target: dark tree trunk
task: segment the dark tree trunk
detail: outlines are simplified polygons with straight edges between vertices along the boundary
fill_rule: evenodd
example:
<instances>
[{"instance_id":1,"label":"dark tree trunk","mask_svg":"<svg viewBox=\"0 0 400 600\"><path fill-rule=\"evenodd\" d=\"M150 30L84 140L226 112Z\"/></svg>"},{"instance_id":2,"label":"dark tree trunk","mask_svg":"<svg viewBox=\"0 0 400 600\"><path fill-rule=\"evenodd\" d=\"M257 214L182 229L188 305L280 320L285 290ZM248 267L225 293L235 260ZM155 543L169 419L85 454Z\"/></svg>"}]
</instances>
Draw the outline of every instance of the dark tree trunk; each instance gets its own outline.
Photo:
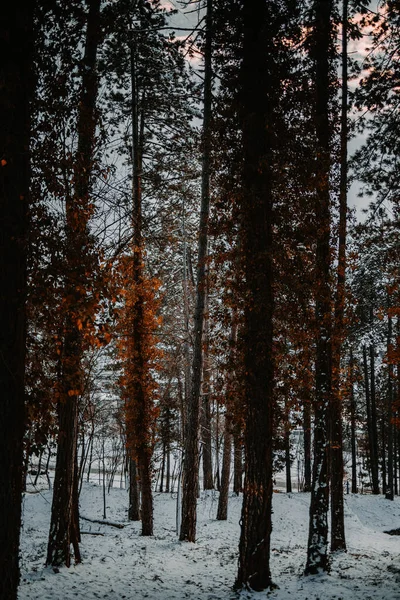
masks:
<instances>
[{"instance_id":1,"label":"dark tree trunk","mask_svg":"<svg viewBox=\"0 0 400 600\"><path fill-rule=\"evenodd\" d=\"M128 459L129 465L129 498L128 519L132 521L140 521L140 496L138 480L137 466L136 461L131 458Z\"/></svg>"},{"instance_id":2,"label":"dark tree trunk","mask_svg":"<svg viewBox=\"0 0 400 600\"><path fill-rule=\"evenodd\" d=\"M305 574L313 574L328 570L328 516L329 498L328 459L329 444L328 439L328 426L329 408L331 401L331 349L332 327L331 321L330 242L331 219L330 212L330 192L329 188L331 129L329 110L330 92L330 62L332 26L331 22L332 0L315 0L314 5L315 9L314 42L312 51L315 68L315 127L317 143L316 174L317 181L316 194L316 223L317 231L316 254L316 277L315 314L317 335L316 342L314 425L314 456L310 511L309 534Z\"/></svg>"},{"instance_id":3,"label":"dark tree trunk","mask_svg":"<svg viewBox=\"0 0 400 600\"><path fill-rule=\"evenodd\" d=\"M346 267L347 196L347 176L348 172L347 149L348 127L348 91L347 46L348 0L343 0L342 31L342 95L341 118L341 154L340 177L339 237L338 262L335 307L332 352L332 389L330 413L331 421L330 465L331 469L331 547L332 552L346 549L344 518L343 483L344 471L343 457L342 404L340 389L340 372L344 334L345 277Z\"/></svg>"},{"instance_id":4,"label":"dark tree trunk","mask_svg":"<svg viewBox=\"0 0 400 600\"><path fill-rule=\"evenodd\" d=\"M237 422L233 427L233 434L234 456L234 464L233 487L233 492L237 495L242 492L243 486L242 482L243 478L243 445L240 425Z\"/></svg>"},{"instance_id":5,"label":"dark tree trunk","mask_svg":"<svg viewBox=\"0 0 400 600\"><path fill-rule=\"evenodd\" d=\"M378 427L376 407L376 398L375 375L375 347L371 344L369 349L370 359L370 379L371 383L370 388L371 414L371 432L372 438L371 442L373 446L373 453L371 457L371 466L373 490L373 494L378 495L380 491L379 488L379 476L378 453Z\"/></svg>"},{"instance_id":6,"label":"dark tree trunk","mask_svg":"<svg viewBox=\"0 0 400 600\"><path fill-rule=\"evenodd\" d=\"M78 420L77 415L77 400L75 396L59 407L58 421L59 425L59 434L51 516L46 565L59 566L65 564L68 568L71 563L71 544L74 551L75 562L80 562L79 541L79 523L76 519L77 511L77 488L76 484L77 480L76 461L77 437ZM76 381L76 371L71 375ZM63 389L64 393L68 396L68 389ZM68 384L66 377L64 381Z\"/></svg>"},{"instance_id":7,"label":"dark tree trunk","mask_svg":"<svg viewBox=\"0 0 400 600\"><path fill-rule=\"evenodd\" d=\"M288 415L286 415L285 432L284 438L285 452L285 463L286 485L286 493L292 493L291 469L291 465L292 461L291 462L290 445L290 424L288 421Z\"/></svg>"},{"instance_id":8,"label":"dark tree trunk","mask_svg":"<svg viewBox=\"0 0 400 600\"><path fill-rule=\"evenodd\" d=\"M153 536L153 500L152 489L151 466L151 455L147 451L141 458L139 462L139 468L141 492L141 516L142 526L141 535L146 536Z\"/></svg>"},{"instance_id":9,"label":"dark tree trunk","mask_svg":"<svg viewBox=\"0 0 400 600\"><path fill-rule=\"evenodd\" d=\"M202 454L203 476L203 490L209 490L214 489L213 479L212 458L212 441L211 418L210 395L210 372L209 349L209 320L207 315L204 324L204 340L203 347L204 351L203 368L202 401L202 416L201 420L202 438ZM208 316L208 292L207 290L205 311Z\"/></svg>"},{"instance_id":10,"label":"dark tree trunk","mask_svg":"<svg viewBox=\"0 0 400 600\"><path fill-rule=\"evenodd\" d=\"M311 492L311 481L312 477L311 462L311 408L309 400L305 400L303 407L303 424L304 446L304 483L303 492Z\"/></svg>"},{"instance_id":11,"label":"dark tree trunk","mask_svg":"<svg viewBox=\"0 0 400 600\"><path fill-rule=\"evenodd\" d=\"M30 172L29 146L30 142L30 102L32 94L33 38L33 4L17 1L3 8L0 26L0 46L1 52L0 75L0 385L1 392L0 417L0 529L2 541L0 545L0 597L9 600L16 600L19 578L19 542L21 518L21 501L23 485L24 382L25 360L25 323L27 236Z\"/></svg>"},{"instance_id":12,"label":"dark tree trunk","mask_svg":"<svg viewBox=\"0 0 400 600\"><path fill-rule=\"evenodd\" d=\"M394 491L394 495L397 496L398 494L398 436L396 430L394 430L393 435L393 469ZM395 416L397 419L397 413Z\"/></svg>"},{"instance_id":13,"label":"dark tree trunk","mask_svg":"<svg viewBox=\"0 0 400 600\"><path fill-rule=\"evenodd\" d=\"M385 491L385 497L390 500L394 500L394 477L393 468L394 464L393 449L393 422L392 424L393 416L393 368L391 355L392 347L392 319L389 315L388 324L388 338L387 342L388 358L388 385L387 408L387 445L388 449L387 472L387 485Z\"/></svg>"},{"instance_id":14,"label":"dark tree trunk","mask_svg":"<svg viewBox=\"0 0 400 600\"><path fill-rule=\"evenodd\" d=\"M160 479L159 492L162 493L164 489L164 476L165 472L166 454L166 450L165 443L163 443L162 446L162 461L160 475Z\"/></svg>"},{"instance_id":15,"label":"dark tree trunk","mask_svg":"<svg viewBox=\"0 0 400 600\"><path fill-rule=\"evenodd\" d=\"M75 181L74 197L66 199L67 251L67 269L66 297L68 301L66 309L65 327L58 407L59 428L57 457L46 565L58 566L64 564L69 567L71 560L71 544L74 551L75 562L80 562L79 543L80 539L79 526L77 454L78 434L78 397L83 392L82 369L82 324L87 320L86 293L87 265L85 261L88 243L89 198L91 186L90 177L92 170L93 153L96 122L96 102L98 86L96 67L97 50L100 39L100 0L90 0L87 25L85 52L82 70L82 88L77 127L78 145L74 171Z\"/></svg>"},{"instance_id":16,"label":"dark tree trunk","mask_svg":"<svg viewBox=\"0 0 400 600\"><path fill-rule=\"evenodd\" d=\"M382 473L382 493L384 493L386 489L387 483L386 454L386 416L387 415L383 414L380 420L381 434L382 453L381 455L382 459L381 463L382 467L381 469Z\"/></svg>"},{"instance_id":17,"label":"dark tree trunk","mask_svg":"<svg viewBox=\"0 0 400 600\"><path fill-rule=\"evenodd\" d=\"M255 590L264 590L272 585L270 569L270 540L271 530L272 476L273 392L273 318L272 251L272 180L271 167L274 101L273 94L279 94L279 80L276 76L275 55L268 50L275 32L276 22L272 4L259 0L243 3L244 35L243 46L242 81L243 173L243 183L241 213L243 267L246 287L246 302L244 306L244 374L245 430L244 436L245 458L245 476L239 548L239 565L236 585L248 587Z\"/></svg>"},{"instance_id":18,"label":"dark tree trunk","mask_svg":"<svg viewBox=\"0 0 400 600\"><path fill-rule=\"evenodd\" d=\"M136 35L141 35L132 30L132 37L130 46L131 56L131 101L132 135L132 223L133 230L132 243L132 287L134 291L135 299L131 308L131 329L129 333L131 345L129 367L129 377L131 381L130 394L127 408L134 420L135 425L132 429L127 431L128 446L134 457L140 482L141 498L141 506L140 515L142 523L141 535L146 536L153 536L153 511L151 459L153 450L151 424L152 420L151 411L152 401L146 388L148 373L145 361L146 332L144 326L145 307L144 298L144 263L143 240L142 203L142 162L144 139L145 110L142 96L142 113L139 121L138 99L140 91L137 86L137 42ZM134 499L130 497L130 505L134 504Z\"/></svg>"},{"instance_id":19,"label":"dark tree trunk","mask_svg":"<svg viewBox=\"0 0 400 600\"><path fill-rule=\"evenodd\" d=\"M166 449L166 455L167 459L166 464L166 485L165 490L168 494L170 491L170 446L169 441L168 441Z\"/></svg>"},{"instance_id":20,"label":"dark tree trunk","mask_svg":"<svg viewBox=\"0 0 400 600\"><path fill-rule=\"evenodd\" d=\"M202 173L200 227L199 236L196 293L196 302L194 320L194 341L191 386L187 411L187 421L184 445L183 480L182 501L182 515L180 533L180 540L194 542L196 537L199 451L199 423L201 382L203 367L203 336L206 290L206 268L208 235L210 188L211 118L212 90L212 71L211 67L212 41L212 0L207 0L205 53L204 58L204 105L202 147Z\"/></svg>"},{"instance_id":21,"label":"dark tree trunk","mask_svg":"<svg viewBox=\"0 0 400 600\"><path fill-rule=\"evenodd\" d=\"M364 381L366 404L367 421L368 439L369 466L370 468L372 484L374 487L374 477L373 466L375 463L373 437L372 425L371 410L370 387L369 380L368 361L367 354L367 350L366 346L363 346L363 361Z\"/></svg>"},{"instance_id":22,"label":"dark tree trunk","mask_svg":"<svg viewBox=\"0 0 400 600\"><path fill-rule=\"evenodd\" d=\"M226 520L228 511L228 502L231 467L232 442L233 438L232 429L232 418L234 402L234 385L235 375L232 369L235 362L237 336L236 311L233 312L232 319L232 324L230 340L230 361L229 359L230 370L227 375L226 392L226 407L224 429L224 439L222 465L221 483L217 514L217 520Z\"/></svg>"},{"instance_id":23,"label":"dark tree trunk","mask_svg":"<svg viewBox=\"0 0 400 600\"><path fill-rule=\"evenodd\" d=\"M220 468L220 418L219 403L217 398L215 405L215 422L216 426L215 437L215 472L216 488L219 492L221 485Z\"/></svg>"},{"instance_id":24,"label":"dark tree trunk","mask_svg":"<svg viewBox=\"0 0 400 600\"><path fill-rule=\"evenodd\" d=\"M353 353L351 349L350 354L350 416L351 438L352 471L352 488L351 490L353 494L358 493L357 482L357 465L356 442L356 409L354 389L354 377L353 373L354 367L354 362Z\"/></svg>"},{"instance_id":25,"label":"dark tree trunk","mask_svg":"<svg viewBox=\"0 0 400 600\"><path fill-rule=\"evenodd\" d=\"M222 468L221 483L217 513L217 520L227 520L230 473L232 448L232 435L230 417L226 414L225 419L224 442L223 449Z\"/></svg>"}]
</instances>

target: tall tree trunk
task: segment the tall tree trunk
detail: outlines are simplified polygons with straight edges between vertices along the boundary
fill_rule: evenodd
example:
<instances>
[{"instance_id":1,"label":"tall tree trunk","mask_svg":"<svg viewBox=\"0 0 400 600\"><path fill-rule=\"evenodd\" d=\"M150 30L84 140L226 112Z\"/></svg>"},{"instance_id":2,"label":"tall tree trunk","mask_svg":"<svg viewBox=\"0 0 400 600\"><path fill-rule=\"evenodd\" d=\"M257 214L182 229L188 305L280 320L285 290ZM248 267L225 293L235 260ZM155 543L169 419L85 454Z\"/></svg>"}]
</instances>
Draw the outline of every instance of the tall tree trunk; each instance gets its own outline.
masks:
<instances>
[{"instance_id":1,"label":"tall tree trunk","mask_svg":"<svg viewBox=\"0 0 400 600\"><path fill-rule=\"evenodd\" d=\"M242 88L243 165L242 216L242 250L246 292L246 300L244 308L244 399L246 408L244 441L245 451L245 475L239 549L239 566L236 584L258 590L266 589L272 585L270 569L270 552L272 484L273 382L273 335L272 196L272 177L270 164L272 151L273 119L274 101L271 94L278 92L274 68L275 55L270 54L269 46L272 42L275 24L272 4L260 0L243 4L244 36L243 43Z\"/></svg>"},{"instance_id":2,"label":"tall tree trunk","mask_svg":"<svg viewBox=\"0 0 400 600\"><path fill-rule=\"evenodd\" d=\"M19 542L21 519L21 503L23 484L24 383L26 335L26 272L30 167L29 149L30 141L30 103L32 96L33 48L33 3L27 4L18 0L3 9L0 26L0 48L2 57L0 67L0 385L1 392L0 415L0 526L2 541L0 548L0 598L16 600L19 577Z\"/></svg>"},{"instance_id":3,"label":"tall tree trunk","mask_svg":"<svg viewBox=\"0 0 400 600\"><path fill-rule=\"evenodd\" d=\"M392 318L390 315L388 321L388 337L387 341L388 363L388 384L387 407L387 445L388 449L387 472L387 485L385 491L385 497L390 500L394 500L394 479L393 466L394 462L393 457L393 425L392 421L393 417L393 369L391 353L392 349Z\"/></svg>"},{"instance_id":4,"label":"tall tree trunk","mask_svg":"<svg viewBox=\"0 0 400 600\"><path fill-rule=\"evenodd\" d=\"M303 419L304 453L304 483L303 492L310 492L311 490L312 471L311 468L311 407L310 402L307 398L303 404Z\"/></svg>"},{"instance_id":5,"label":"tall tree trunk","mask_svg":"<svg viewBox=\"0 0 400 600\"><path fill-rule=\"evenodd\" d=\"M352 493L355 494L358 492L357 483L357 465L356 442L356 409L354 389L354 363L353 352L351 348L350 353L350 416L351 438L352 471Z\"/></svg>"},{"instance_id":6,"label":"tall tree trunk","mask_svg":"<svg viewBox=\"0 0 400 600\"><path fill-rule=\"evenodd\" d=\"M129 470L129 500L128 515L128 519L132 521L140 521L140 496L138 480L137 464L135 460L131 458L128 458Z\"/></svg>"},{"instance_id":7,"label":"tall tree trunk","mask_svg":"<svg viewBox=\"0 0 400 600\"><path fill-rule=\"evenodd\" d=\"M189 262L187 243L186 220L185 198L183 195L182 206L182 220L183 242L183 277L182 286L183 284L184 318L184 335L183 356L184 390L180 394L182 399L181 406L182 435L181 440L183 444L186 432L187 412L187 408L189 403L190 391L190 365L191 361L190 350L190 317L189 294L189 277L188 260ZM180 384L180 380L178 377L178 384Z\"/></svg>"},{"instance_id":8,"label":"tall tree trunk","mask_svg":"<svg viewBox=\"0 0 400 600\"><path fill-rule=\"evenodd\" d=\"M242 441L241 428L239 423L235 423L233 426L233 434L234 456L234 464L233 487L233 492L237 495L242 492L243 486L242 479L243 481L243 445Z\"/></svg>"},{"instance_id":9,"label":"tall tree trunk","mask_svg":"<svg viewBox=\"0 0 400 600\"><path fill-rule=\"evenodd\" d=\"M234 383L235 375L231 369L227 375L226 394L226 407L224 429L223 453L221 481L220 491L217 514L217 520L226 520L228 511L228 502L231 467L232 442L233 438L232 431L232 426ZM235 359L237 339L237 324L236 311L234 311L232 317L232 324L230 340L230 356L229 365L232 370L235 363Z\"/></svg>"},{"instance_id":10,"label":"tall tree trunk","mask_svg":"<svg viewBox=\"0 0 400 600\"><path fill-rule=\"evenodd\" d=\"M384 493L386 489L387 484L386 453L386 423L387 411L384 411L380 420L381 436L381 445L382 449L381 460L382 485L382 493ZM379 466L379 460L378 463Z\"/></svg>"},{"instance_id":11,"label":"tall tree trunk","mask_svg":"<svg viewBox=\"0 0 400 600\"><path fill-rule=\"evenodd\" d=\"M378 451L378 428L376 406L376 397L375 374L375 348L372 343L369 348L370 362L370 383L371 381L370 390L371 412L371 428L373 451L373 460L371 456L371 465L373 489L373 494L378 495L380 491L379 488L379 474Z\"/></svg>"},{"instance_id":12,"label":"tall tree trunk","mask_svg":"<svg viewBox=\"0 0 400 600\"><path fill-rule=\"evenodd\" d=\"M132 284L135 298L132 304L132 315L130 336L132 345L129 368L132 385L130 389L131 396L128 401L128 409L134 413L135 426L133 431L128 431L128 444L134 453L140 482L141 496L141 515L142 528L141 533L144 537L153 535L153 506L151 461L153 448L152 443L150 406L151 402L147 388L147 374L145 362L145 338L147 334L144 328L145 307L144 302L144 269L142 219L142 168L144 113L144 103L142 97L142 112L139 124L137 77L136 68L137 54L136 41L136 33L132 30L131 51L131 81L132 147L132 224L133 228L132 245ZM132 498L129 504L133 504Z\"/></svg>"},{"instance_id":13,"label":"tall tree trunk","mask_svg":"<svg viewBox=\"0 0 400 600\"><path fill-rule=\"evenodd\" d=\"M171 478L170 471L170 443L168 439L166 450L167 461L166 459L166 485L165 490L168 494L170 491L170 476Z\"/></svg>"},{"instance_id":14,"label":"tall tree trunk","mask_svg":"<svg viewBox=\"0 0 400 600\"><path fill-rule=\"evenodd\" d=\"M197 504L199 453L199 425L201 382L203 369L203 336L206 289L206 268L208 237L210 186L211 122L212 94L212 9L213 5L212 0L207 0L205 53L204 58L204 106L202 144L202 173L200 227L199 236L196 291L196 302L194 318L194 341L191 385L187 415L186 433L184 443L183 483L182 498L182 514L180 530L180 540L194 542L196 538Z\"/></svg>"},{"instance_id":15,"label":"tall tree trunk","mask_svg":"<svg viewBox=\"0 0 400 600\"><path fill-rule=\"evenodd\" d=\"M287 408L285 411L285 429L284 436L285 458L285 463L286 485L286 493L292 493L291 469L291 465L292 461L291 462L290 445L290 432L289 411Z\"/></svg>"},{"instance_id":16,"label":"tall tree trunk","mask_svg":"<svg viewBox=\"0 0 400 600\"><path fill-rule=\"evenodd\" d=\"M398 437L396 429L394 429L393 434L393 469L394 491L394 495L397 496L398 494ZM395 413L393 417L398 418L397 413Z\"/></svg>"},{"instance_id":17,"label":"tall tree trunk","mask_svg":"<svg viewBox=\"0 0 400 600\"><path fill-rule=\"evenodd\" d=\"M212 441L211 418L210 393L210 371L211 367L209 357L209 319L208 314L209 310L208 293L207 288L205 304L204 337L203 347L204 351L203 368L202 399L202 416L201 420L202 438L202 454L203 476L203 490L209 490L214 489L212 463Z\"/></svg>"},{"instance_id":18,"label":"tall tree trunk","mask_svg":"<svg viewBox=\"0 0 400 600\"><path fill-rule=\"evenodd\" d=\"M317 142L316 175L316 222L317 232L316 255L316 286L315 303L317 338L316 343L314 423L314 457L310 512L309 533L305 574L314 574L328 569L328 522L327 518L329 503L328 455L329 448L327 432L328 428L329 407L331 400L331 348L332 326L331 322L330 239L331 220L330 211L330 192L329 188L331 129L329 110L330 92L330 60L332 27L331 22L332 0L314 0L315 14L313 57L315 64L315 127Z\"/></svg>"},{"instance_id":19,"label":"tall tree trunk","mask_svg":"<svg viewBox=\"0 0 400 600\"><path fill-rule=\"evenodd\" d=\"M341 368L342 347L344 336L344 315L345 293L346 258L347 202L348 166L347 162L348 112L347 28L348 22L348 0L343 0L342 12L342 92L341 115L341 153L340 176L339 235L338 262L334 322L332 349L332 388L330 416L331 420L331 442L330 446L331 486L331 551L346 550L344 519L343 480L344 474L343 454L342 411L342 402L340 390L341 380L340 374Z\"/></svg>"},{"instance_id":20,"label":"tall tree trunk","mask_svg":"<svg viewBox=\"0 0 400 600\"><path fill-rule=\"evenodd\" d=\"M373 438L372 428L371 411L370 389L369 378L368 364L367 353L367 349L365 345L363 347L363 360L364 382L365 391L366 407L367 420L368 442L369 466L370 466L371 478L372 480L372 466L375 462L373 452L374 454L374 446L372 442Z\"/></svg>"},{"instance_id":21,"label":"tall tree trunk","mask_svg":"<svg viewBox=\"0 0 400 600\"><path fill-rule=\"evenodd\" d=\"M82 324L87 320L86 294L87 266L85 261L88 243L89 202L96 121L96 104L98 85L96 66L97 51L101 33L100 28L100 0L89 0L85 49L82 67L82 88L77 127L78 144L74 170L75 188L73 197L66 197L67 272L66 293L67 300L58 408L59 430L56 467L46 565L58 566L64 564L69 567L71 560L71 545L73 546L75 562L80 562L79 542L80 538L79 527L77 449L78 437L78 399L83 390L82 369Z\"/></svg>"},{"instance_id":22,"label":"tall tree trunk","mask_svg":"<svg viewBox=\"0 0 400 600\"><path fill-rule=\"evenodd\" d=\"M225 415L224 434L223 449L222 468L220 492L219 496L217 514L217 520L227 520L230 473L232 448L232 426L230 417L227 412Z\"/></svg>"}]
</instances>

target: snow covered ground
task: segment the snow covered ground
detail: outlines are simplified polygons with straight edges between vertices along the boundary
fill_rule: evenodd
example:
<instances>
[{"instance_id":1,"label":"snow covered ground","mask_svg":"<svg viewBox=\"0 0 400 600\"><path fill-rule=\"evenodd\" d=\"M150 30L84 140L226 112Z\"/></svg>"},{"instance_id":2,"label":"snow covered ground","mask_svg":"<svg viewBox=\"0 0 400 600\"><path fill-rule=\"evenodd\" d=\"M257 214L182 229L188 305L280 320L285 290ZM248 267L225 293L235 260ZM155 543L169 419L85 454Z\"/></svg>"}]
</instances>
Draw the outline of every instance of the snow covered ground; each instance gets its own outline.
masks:
<instances>
[{"instance_id":1,"label":"snow covered ground","mask_svg":"<svg viewBox=\"0 0 400 600\"><path fill-rule=\"evenodd\" d=\"M74 600L78 599L139 600L147 598L151 600L212 600L238 598L232 589L236 574L241 498L230 497L228 522L216 522L217 493L204 494L198 504L198 540L196 544L178 542L176 534L176 497L166 494L155 494L155 534L153 538L140 537L140 523L127 523L127 491L113 488L107 498L107 519L125 524L123 530L82 520L82 564L69 568L62 568L56 573L44 566L51 501L51 491L25 495L23 507L23 525L21 555L21 582L18 600ZM272 574L279 589L272 592L255 593L241 592L240 600L268 598L274 600L400 600L400 537L387 535L383 531L400 527L400 498L392 502L370 495L345 495L345 506L348 553L333 557L331 574L309 577L301 576L305 562L308 522L309 494L274 493L273 501ZM81 495L81 513L83 517L102 519L102 487L87 483Z\"/></svg>"}]
</instances>

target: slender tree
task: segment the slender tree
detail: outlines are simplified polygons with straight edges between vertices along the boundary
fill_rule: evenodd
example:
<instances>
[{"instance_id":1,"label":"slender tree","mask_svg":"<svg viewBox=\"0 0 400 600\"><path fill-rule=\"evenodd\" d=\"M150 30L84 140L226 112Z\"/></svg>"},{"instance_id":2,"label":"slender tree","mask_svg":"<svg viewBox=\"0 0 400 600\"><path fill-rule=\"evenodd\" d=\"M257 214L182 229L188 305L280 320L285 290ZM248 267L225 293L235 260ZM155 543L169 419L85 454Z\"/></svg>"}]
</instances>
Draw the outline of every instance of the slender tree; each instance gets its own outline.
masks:
<instances>
[{"instance_id":1,"label":"slender tree","mask_svg":"<svg viewBox=\"0 0 400 600\"><path fill-rule=\"evenodd\" d=\"M329 109L331 84L330 80L331 64L332 24L331 20L333 4L331 0L314 0L314 22L311 51L315 67L315 98L314 117L317 148L316 167L316 213L317 233L316 256L316 279L318 283L315 296L316 342L314 423L314 456L310 511L309 534L305 574L314 574L328 569L328 517L329 497L328 464L328 420L331 397L331 349L332 327L331 321L330 242L331 221L330 208L330 172L331 128Z\"/></svg>"},{"instance_id":2,"label":"slender tree","mask_svg":"<svg viewBox=\"0 0 400 600\"><path fill-rule=\"evenodd\" d=\"M212 51L212 12L213 4L212 0L207 0L206 13L206 35L204 53L204 92L203 96L204 106L202 140L202 170L201 193L200 224L197 266L196 301L194 319L194 339L191 386L187 414L186 434L184 444L182 511L180 534L180 540L194 542L196 538L196 522L199 458L199 426L201 382L203 367L203 337L206 291L206 270L210 193L211 116L212 100L212 73L211 69Z\"/></svg>"},{"instance_id":3,"label":"slender tree","mask_svg":"<svg viewBox=\"0 0 400 600\"><path fill-rule=\"evenodd\" d=\"M344 523L343 480L344 472L343 458L342 405L340 385L341 381L340 373L341 369L342 348L344 337L344 314L345 292L346 256L347 204L347 183L348 163L347 159L348 127L348 89L347 48L348 0L343 0L342 12L342 83L340 161L339 219L339 238L338 261L332 347L332 388L330 417L331 421L330 462L331 488L331 551L346 550Z\"/></svg>"}]
</instances>

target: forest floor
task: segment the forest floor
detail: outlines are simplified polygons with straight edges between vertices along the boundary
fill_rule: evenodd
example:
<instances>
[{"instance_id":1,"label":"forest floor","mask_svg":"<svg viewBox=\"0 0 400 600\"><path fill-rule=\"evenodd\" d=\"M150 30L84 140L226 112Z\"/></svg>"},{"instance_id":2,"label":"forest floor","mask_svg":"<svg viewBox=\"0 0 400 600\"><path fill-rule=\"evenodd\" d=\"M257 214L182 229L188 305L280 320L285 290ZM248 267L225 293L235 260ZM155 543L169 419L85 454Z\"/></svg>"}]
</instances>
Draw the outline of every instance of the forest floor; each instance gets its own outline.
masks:
<instances>
[{"instance_id":1,"label":"forest floor","mask_svg":"<svg viewBox=\"0 0 400 600\"><path fill-rule=\"evenodd\" d=\"M230 497L228 522L216 521L217 493L202 494L198 504L198 539L196 544L178 542L176 534L176 494L155 494L155 535L151 538L140 537L140 523L127 523L127 491L113 488L107 496L107 520L126 525L122 530L82 519L82 563L68 569L63 567L57 572L44 567L51 502L51 491L26 494L23 503L23 526L21 548L21 581L18 600L92 600L100 598L110 600L181 600L188 598L195 600L243 599L299 600L400 600L400 536L389 536L383 531L400 528L400 497L393 502L370 495L345 495L345 514L348 551L333 557L330 575L302 576L305 562L310 494L273 493L273 524L271 568L274 580L280 588L271 592L235 594L232 590L237 566L241 497ZM93 519L103 519L102 487L87 483L81 494L81 516Z\"/></svg>"}]
</instances>

